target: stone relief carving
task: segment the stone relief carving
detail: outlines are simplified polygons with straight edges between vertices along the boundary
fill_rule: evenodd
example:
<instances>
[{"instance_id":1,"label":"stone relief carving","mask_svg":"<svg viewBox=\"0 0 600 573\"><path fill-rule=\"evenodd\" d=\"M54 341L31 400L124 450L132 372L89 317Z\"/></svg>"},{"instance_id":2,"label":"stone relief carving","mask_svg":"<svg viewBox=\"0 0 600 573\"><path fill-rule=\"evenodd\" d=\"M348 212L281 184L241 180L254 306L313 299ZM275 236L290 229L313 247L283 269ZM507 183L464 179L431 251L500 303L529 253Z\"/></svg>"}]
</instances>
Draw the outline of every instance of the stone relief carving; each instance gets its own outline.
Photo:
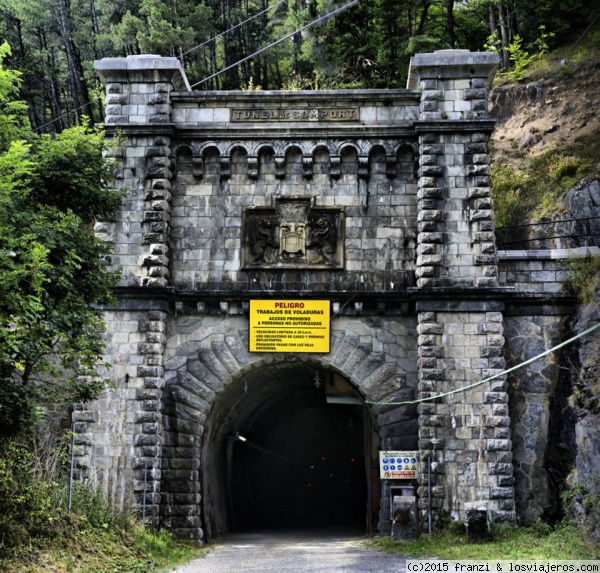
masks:
<instances>
[{"instance_id":1,"label":"stone relief carving","mask_svg":"<svg viewBox=\"0 0 600 573\"><path fill-rule=\"evenodd\" d=\"M244 231L243 268L316 268L339 269L343 268L343 210L339 208L314 207L314 197L281 197L276 199L273 207L247 208L243 212Z\"/></svg>"}]
</instances>

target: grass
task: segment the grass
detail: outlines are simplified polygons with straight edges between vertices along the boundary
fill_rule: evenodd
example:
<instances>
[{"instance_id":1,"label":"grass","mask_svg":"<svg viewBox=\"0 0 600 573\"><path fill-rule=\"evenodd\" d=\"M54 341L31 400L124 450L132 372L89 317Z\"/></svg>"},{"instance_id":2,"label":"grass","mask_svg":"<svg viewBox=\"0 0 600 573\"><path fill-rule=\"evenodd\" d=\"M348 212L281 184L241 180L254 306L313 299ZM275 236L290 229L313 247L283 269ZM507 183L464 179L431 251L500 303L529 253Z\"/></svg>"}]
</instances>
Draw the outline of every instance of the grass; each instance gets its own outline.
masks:
<instances>
[{"instance_id":1,"label":"grass","mask_svg":"<svg viewBox=\"0 0 600 573\"><path fill-rule=\"evenodd\" d=\"M390 553L403 555L408 557L437 558L452 560L511 560L515 559L528 560L587 560L600 559L600 547L585 539L575 525L570 523L562 523L553 528L543 524L533 527L519 527L497 526L493 533L493 540L484 543L468 544L465 532L454 526L443 532L436 532L431 536L423 534L416 541L393 541L387 536L367 543L373 548Z\"/></svg>"},{"instance_id":2,"label":"grass","mask_svg":"<svg viewBox=\"0 0 600 573\"><path fill-rule=\"evenodd\" d=\"M204 556L210 549L191 543L173 539L167 532L152 532L139 525L127 531L115 528L100 529L83 524L71 523L72 527L66 529L63 535L51 540L39 540L28 545L15 548L11 556L0 559L0 570L4 573L46 572L73 573L145 573L166 571L177 565L185 563L194 558Z\"/></svg>"},{"instance_id":3,"label":"grass","mask_svg":"<svg viewBox=\"0 0 600 573\"><path fill-rule=\"evenodd\" d=\"M599 134L597 132L570 142L566 142L537 156L522 160L522 170L518 170L509 165L493 165L492 172L494 201L497 224L499 229L505 226L518 225L527 222L535 222L548 218L559 218L564 207L561 202L566 193L585 177L592 179L599 176L600 165L598 161L600 154Z\"/></svg>"},{"instance_id":4,"label":"grass","mask_svg":"<svg viewBox=\"0 0 600 573\"><path fill-rule=\"evenodd\" d=\"M102 492L91 483L75 482L72 492L72 508L68 510L68 485L65 474L65 444L69 436L57 437L48 432L41 440L0 440L0 572L5 573L45 572L72 573L144 573L157 572L205 554L209 549L173 538L167 531L153 531L143 526L131 511L118 511L113 509Z\"/></svg>"}]
</instances>

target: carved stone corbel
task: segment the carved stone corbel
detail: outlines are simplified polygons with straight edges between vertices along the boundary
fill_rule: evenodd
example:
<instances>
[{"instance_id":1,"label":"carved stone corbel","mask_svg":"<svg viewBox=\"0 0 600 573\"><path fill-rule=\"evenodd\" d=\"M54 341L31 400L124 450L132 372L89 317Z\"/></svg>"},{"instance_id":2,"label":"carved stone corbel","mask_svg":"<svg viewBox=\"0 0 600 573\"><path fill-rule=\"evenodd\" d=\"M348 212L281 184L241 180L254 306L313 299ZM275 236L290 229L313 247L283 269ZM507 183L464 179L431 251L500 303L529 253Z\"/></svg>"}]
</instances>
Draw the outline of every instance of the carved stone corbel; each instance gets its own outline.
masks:
<instances>
[{"instance_id":1,"label":"carved stone corbel","mask_svg":"<svg viewBox=\"0 0 600 573\"><path fill-rule=\"evenodd\" d=\"M254 180L258 179L258 175L259 165L257 156L247 156L248 173L248 177Z\"/></svg>"},{"instance_id":2,"label":"carved stone corbel","mask_svg":"<svg viewBox=\"0 0 600 573\"><path fill-rule=\"evenodd\" d=\"M358 177L364 179L368 178L370 173L369 164L369 156L358 156Z\"/></svg>"},{"instance_id":3,"label":"carved stone corbel","mask_svg":"<svg viewBox=\"0 0 600 573\"><path fill-rule=\"evenodd\" d=\"M195 178L200 179L204 176L204 160L202 156L192 156L192 174Z\"/></svg>"},{"instance_id":4,"label":"carved stone corbel","mask_svg":"<svg viewBox=\"0 0 600 573\"><path fill-rule=\"evenodd\" d=\"M221 180L228 180L231 176L231 172L230 157L226 156L219 157L220 176Z\"/></svg>"},{"instance_id":5,"label":"carved stone corbel","mask_svg":"<svg viewBox=\"0 0 600 573\"><path fill-rule=\"evenodd\" d=\"M313 175L313 156L303 156L302 158L303 174L304 178L308 179L312 179Z\"/></svg>"},{"instance_id":6,"label":"carved stone corbel","mask_svg":"<svg viewBox=\"0 0 600 573\"><path fill-rule=\"evenodd\" d=\"M332 179L338 179L341 175L341 156L337 155L330 155L330 175Z\"/></svg>"},{"instance_id":7,"label":"carved stone corbel","mask_svg":"<svg viewBox=\"0 0 600 573\"><path fill-rule=\"evenodd\" d=\"M275 174L276 178L281 179L285 178L285 157L283 156L275 156L274 160L275 166Z\"/></svg>"}]
</instances>

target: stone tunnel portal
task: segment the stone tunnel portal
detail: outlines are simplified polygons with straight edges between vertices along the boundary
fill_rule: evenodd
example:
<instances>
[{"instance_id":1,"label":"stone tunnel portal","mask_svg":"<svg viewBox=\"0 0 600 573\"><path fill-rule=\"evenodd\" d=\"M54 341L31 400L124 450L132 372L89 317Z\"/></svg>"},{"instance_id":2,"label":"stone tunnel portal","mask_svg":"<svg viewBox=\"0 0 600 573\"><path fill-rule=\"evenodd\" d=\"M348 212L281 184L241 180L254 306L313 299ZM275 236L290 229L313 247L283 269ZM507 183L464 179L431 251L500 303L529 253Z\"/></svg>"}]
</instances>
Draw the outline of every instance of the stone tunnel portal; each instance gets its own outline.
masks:
<instances>
[{"instance_id":1,"label":"stone tunnel portal","mask_svg":"<svg viewBox=\"0 0 600 573\"><path fill-rule=\"evenodd\" d=\"M203 514L206 538L210 539L233 531L285 528L305 528L337 526L364 532L372 529L379 505L379 483L371 476L372 430L369 412L353 386L342 377L315 364L293 360L263 367L232 382L218 399L208 424L204 440L203 479Z\"/></svg>"}]
</instances>

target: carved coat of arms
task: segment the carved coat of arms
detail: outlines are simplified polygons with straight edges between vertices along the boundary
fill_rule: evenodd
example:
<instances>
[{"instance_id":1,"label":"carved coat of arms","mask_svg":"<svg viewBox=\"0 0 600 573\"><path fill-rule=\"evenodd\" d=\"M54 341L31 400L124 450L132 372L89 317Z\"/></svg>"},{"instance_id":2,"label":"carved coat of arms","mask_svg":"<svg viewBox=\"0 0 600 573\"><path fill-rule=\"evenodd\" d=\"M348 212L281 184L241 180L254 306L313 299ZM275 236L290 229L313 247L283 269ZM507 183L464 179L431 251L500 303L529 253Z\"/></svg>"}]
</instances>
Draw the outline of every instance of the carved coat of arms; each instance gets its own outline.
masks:
<instances>
[{"instance_id":1,"label":"carved coat of arms","mask_svg":"<svg viewBox=\"0 0 600 573\"><path fill-rule=\"evenodd\" d=\"M244 268L343 268L343 211L338 208L319 208L313 206L314 199L310 197L281 197L276 199L274 208L249 208L244 211Z\"/></svg>"}]
</instances>

